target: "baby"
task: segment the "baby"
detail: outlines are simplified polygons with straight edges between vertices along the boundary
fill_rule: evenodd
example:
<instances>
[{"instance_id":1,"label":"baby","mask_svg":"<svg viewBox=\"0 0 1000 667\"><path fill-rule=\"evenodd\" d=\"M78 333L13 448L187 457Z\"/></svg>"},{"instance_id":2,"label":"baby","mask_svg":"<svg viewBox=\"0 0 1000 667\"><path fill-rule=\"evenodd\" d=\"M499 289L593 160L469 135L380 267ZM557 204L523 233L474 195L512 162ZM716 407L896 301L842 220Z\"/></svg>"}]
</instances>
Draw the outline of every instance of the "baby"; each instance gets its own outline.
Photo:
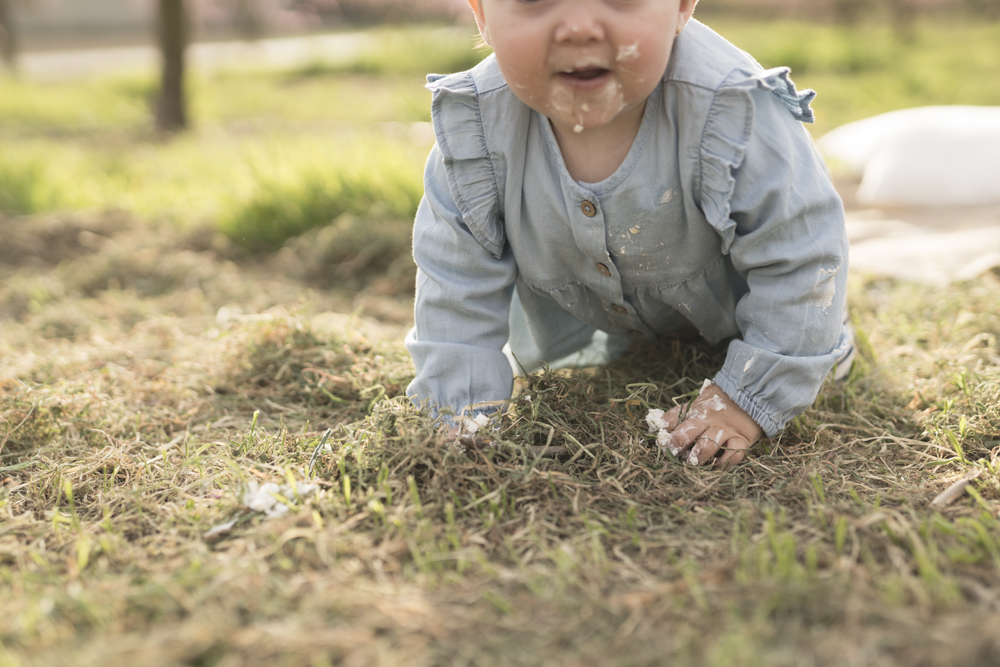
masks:
<instances>
[{"instance_id":1,"label":"baby","mask_svg":"<svg viewBox=\"0 0 1000 667\"><path fill-rule=\"evenodd\" d=\"M853 350L844 320L847 245L842 205L802 123L812 121L812 91L797 92L785 68L763 70L752 58L691 17L697 0L469 0L482 37L495 53L469 72L429 78L436 143L427 163L424 195L414 223L414 255L418 268L414 327L406 339L417 373L407 392L415 402L482 414L491 402L510 398L514 371L530 372L542 366L579 366L610 361L637 341L692 328L712 343L730 339L725 365L691 405L657 417L661 445L694 464L735 464L762 435L772 436L812 403L831 368Z\"/></svg>"}]
</instances>

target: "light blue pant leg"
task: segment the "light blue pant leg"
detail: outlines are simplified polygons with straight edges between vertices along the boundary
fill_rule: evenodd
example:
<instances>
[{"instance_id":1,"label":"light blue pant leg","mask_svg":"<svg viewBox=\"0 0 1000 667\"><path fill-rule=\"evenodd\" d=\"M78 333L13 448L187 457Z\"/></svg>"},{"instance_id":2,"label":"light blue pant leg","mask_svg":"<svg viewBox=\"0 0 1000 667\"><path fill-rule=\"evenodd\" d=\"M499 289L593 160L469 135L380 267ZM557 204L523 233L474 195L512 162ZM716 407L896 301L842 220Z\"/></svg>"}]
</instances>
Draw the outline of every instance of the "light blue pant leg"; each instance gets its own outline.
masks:
<instances>
[{"instance_id":1,"label":"light blue pant leg","mask_svg":"<svg viewBox=\"0 0 1000 667\"><path fill-rule=\"evenodd\" d=\"M511 304L509 341L504 350L516 376L534 372L543 368L543 363L551 368L565 368L601 365L622 355L633 341L627 337L610 335L583 322L556 304L534 305L529 316L515 288Z\"/></svg>"}]
</instances>

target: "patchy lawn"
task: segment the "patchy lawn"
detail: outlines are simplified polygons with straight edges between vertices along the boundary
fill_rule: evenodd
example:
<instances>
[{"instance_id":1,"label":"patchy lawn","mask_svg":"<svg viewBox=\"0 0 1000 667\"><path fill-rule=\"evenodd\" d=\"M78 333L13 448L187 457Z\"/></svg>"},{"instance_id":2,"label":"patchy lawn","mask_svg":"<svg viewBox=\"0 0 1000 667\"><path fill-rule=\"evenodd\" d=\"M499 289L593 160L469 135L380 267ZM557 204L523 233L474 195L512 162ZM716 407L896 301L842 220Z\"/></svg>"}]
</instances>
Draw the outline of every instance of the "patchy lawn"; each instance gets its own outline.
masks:
<instances>
[{"instance_id":1,"label":"patchy lawn","mask_svg":"<svg viewBox=\"0 0 1000 667\"><path fill-rule=\"evenodd\" d=\"M434 425L400 397L413 370L400 342L408 322L410 282L377 279L387 268L372 264L368 290L324 287L322 244L306 239L273 256L250 259L218 233L143 225L125 216L5 218L10 242L3 257L0 417L0 665L652 664L990 664L1000 658L1000 348L1000 279L996 274L932 295L914 285L853 281L852 302L863 354L848 383L827 385L816 404L777 438L757 445L749 462L728 473L688 467L659 450L645 430L645 411L689 396L722 362L722 351L675 339L640 348L611 367L530 377L487 442L458 447L436 436ZM246 507L247 491L273 481L278 492L276 519ZM952 504L934 507L931 499L958 480L980 474Z\"/></svg>"}]
</instances>

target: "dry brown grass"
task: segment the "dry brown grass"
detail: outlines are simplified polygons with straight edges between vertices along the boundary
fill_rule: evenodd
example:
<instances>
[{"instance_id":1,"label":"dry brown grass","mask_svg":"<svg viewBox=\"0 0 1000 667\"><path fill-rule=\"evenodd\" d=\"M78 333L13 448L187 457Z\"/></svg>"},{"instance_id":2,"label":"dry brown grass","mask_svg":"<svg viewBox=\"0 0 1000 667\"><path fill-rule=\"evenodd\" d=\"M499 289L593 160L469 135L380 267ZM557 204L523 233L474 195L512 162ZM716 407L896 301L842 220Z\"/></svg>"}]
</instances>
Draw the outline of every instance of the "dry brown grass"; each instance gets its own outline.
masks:
<instances>
[{"instance_id":1,"label":"dry brown grass","mask_svg":"<svg viewBox=\"0 0 1000 667\"><path fill-rule=\"evenodd\" d=\"M276 278L287 257L248 260L212 234L154 229L129 220L77 218L54 220L4 219L23 247L43 247L49 255L5 254L0 295L0 609L0 665L662 664L897 665L995 664L1000 657L1000 314L1000 277L993 275L931 295L916 286L854 279L851 296L863 354L848 383L826 385L815 406L733 472L693 469L658 450L644 429L645 410L680 399L722 362L722 352L690 341L670 340L643 347L609 368L539 374L529 381L485 445L461 447L440 439L432 422L399 397L412 371L400 342L409 305L378 293L315 291L308 283ZM294 510L285 518L267 519L242 505L247 482L305 480L314 457L318 493L288 500ZM981 473L959 500L940 509L929 506L935 495L973 470ZM383 318L334 314L380 301Z\"/></svg>"}]
</instances>

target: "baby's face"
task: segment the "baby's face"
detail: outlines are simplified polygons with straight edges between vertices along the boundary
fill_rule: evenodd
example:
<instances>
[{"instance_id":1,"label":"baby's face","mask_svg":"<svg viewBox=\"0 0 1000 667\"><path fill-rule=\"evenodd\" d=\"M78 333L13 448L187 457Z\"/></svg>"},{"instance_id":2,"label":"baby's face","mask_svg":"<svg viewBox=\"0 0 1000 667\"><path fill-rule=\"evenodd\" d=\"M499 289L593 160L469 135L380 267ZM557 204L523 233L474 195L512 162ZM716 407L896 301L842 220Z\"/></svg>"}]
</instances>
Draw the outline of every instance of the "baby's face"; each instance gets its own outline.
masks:
<instances>
[{"instance_id":1,"label":"baby's face","mask_svg":"<svg viewBox=\"0 0 1000 667\"><path fill-rule=\"evenodd\" d=\"M562 130L580 132L604 127L626 112L641 105L661 80L669 59L676 31L689 19L696 0L470 0L483 37L494 50L501 72L514 94L530 107L545 115Z\"/></svg>"}]
</instances>

